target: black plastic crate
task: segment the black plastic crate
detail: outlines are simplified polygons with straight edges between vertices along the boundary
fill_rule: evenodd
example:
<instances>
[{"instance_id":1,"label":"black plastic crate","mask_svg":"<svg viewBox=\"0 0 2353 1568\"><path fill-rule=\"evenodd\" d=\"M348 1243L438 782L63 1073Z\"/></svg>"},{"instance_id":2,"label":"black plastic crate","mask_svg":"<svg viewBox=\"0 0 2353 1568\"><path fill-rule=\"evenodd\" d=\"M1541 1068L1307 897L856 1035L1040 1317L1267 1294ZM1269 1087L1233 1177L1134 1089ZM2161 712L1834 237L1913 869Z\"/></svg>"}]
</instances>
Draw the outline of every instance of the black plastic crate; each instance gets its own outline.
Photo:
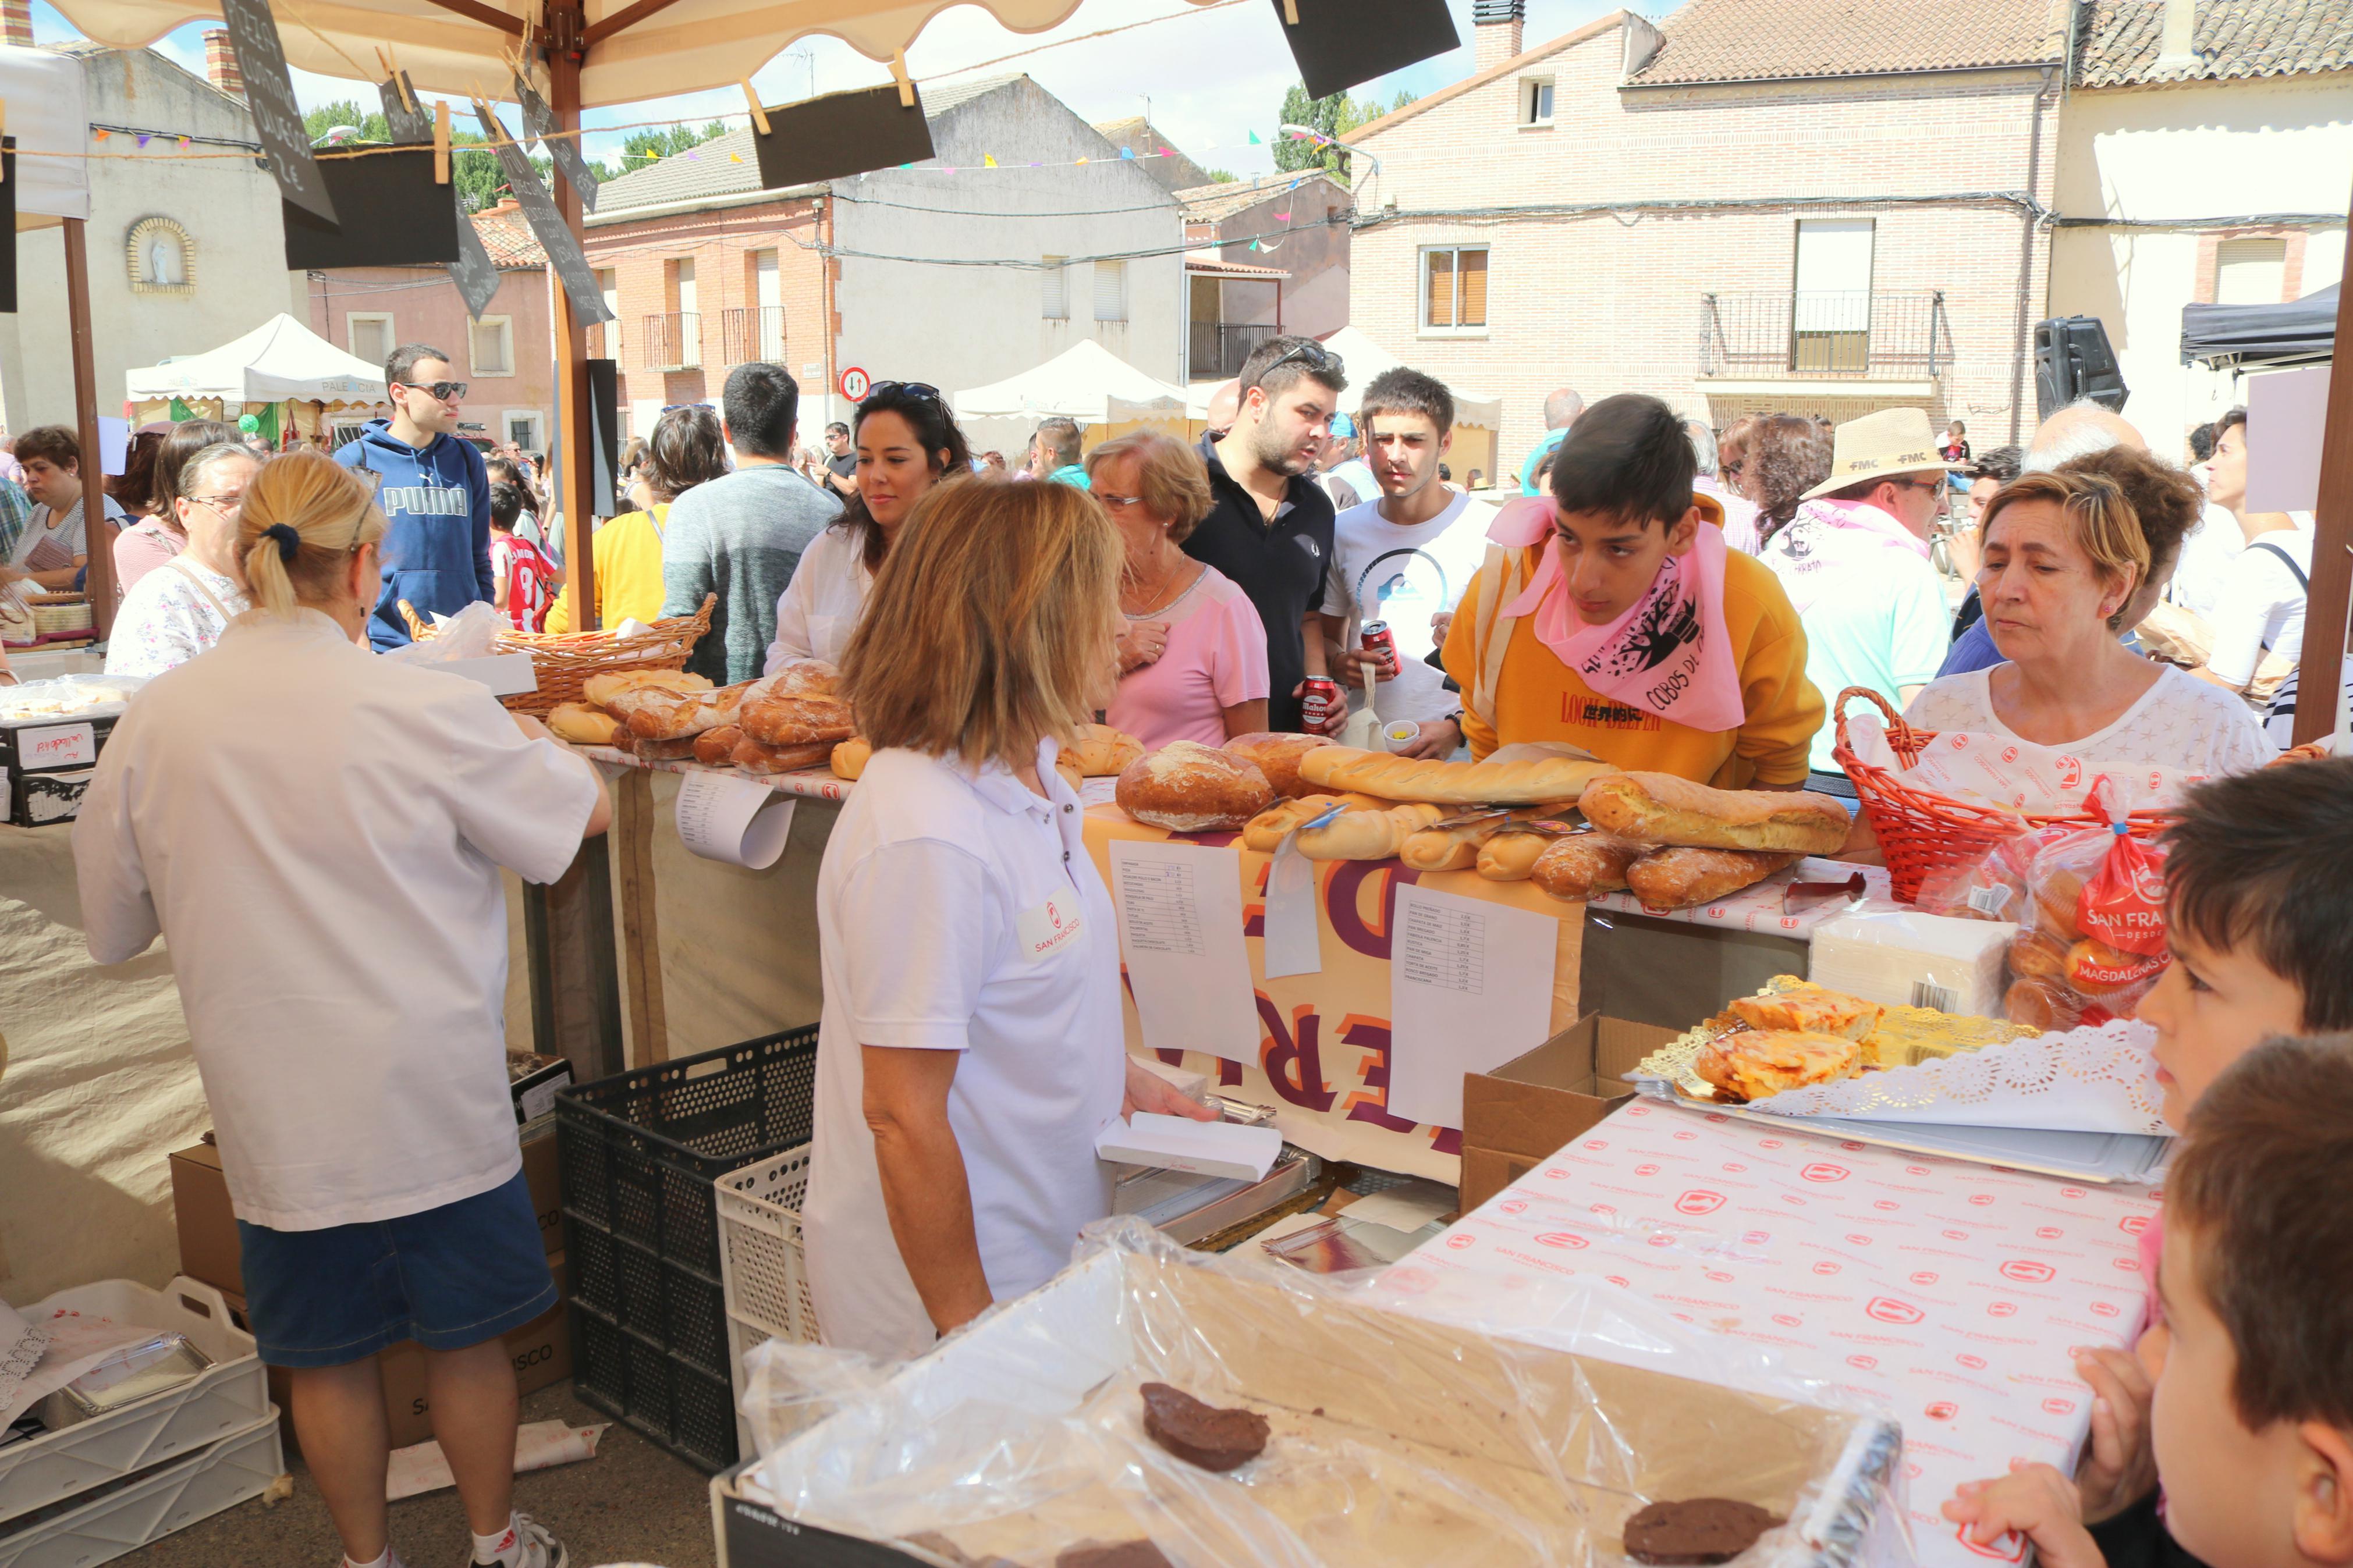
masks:
<instances>
[{"instance_id":1,"label":"black plastic crate","mask_svg":"<svg viewBox=\"0 0 2353 1568\"><path fill-rule=\"evenodd\" d=\"M586 1224L574 1227L577 1254L567 1252L573 1300L681 1354L693 1363L721 1378L730 1376L723 1284L697 1271L656 1257L651 1251Z\"/></svg>"},{"instance_id":2,"label":"black plastic crate","mask_svg":"<svg viewBox=\"0 0 2353 1568\"><path fill-rule=\"evenodd\" d=\"M574 1339L575 1392L584 1402L613 1416L708 1474L727 1468L740 1458L730 1379L712 1375L593 1310L576 1308L569 1314Z\"/></svg>"}]
</instances>

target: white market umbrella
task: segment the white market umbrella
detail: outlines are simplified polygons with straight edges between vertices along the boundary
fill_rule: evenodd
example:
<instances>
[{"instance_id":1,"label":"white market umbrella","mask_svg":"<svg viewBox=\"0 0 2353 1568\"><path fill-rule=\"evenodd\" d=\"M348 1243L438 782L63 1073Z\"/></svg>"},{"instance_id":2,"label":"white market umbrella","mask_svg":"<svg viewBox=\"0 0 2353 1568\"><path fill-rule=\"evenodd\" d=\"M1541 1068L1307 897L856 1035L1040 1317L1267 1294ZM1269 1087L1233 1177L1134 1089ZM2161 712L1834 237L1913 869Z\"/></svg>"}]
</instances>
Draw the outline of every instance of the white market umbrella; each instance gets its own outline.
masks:
<instances>
[{"instance_id":1,"label":"white market umbrella","mask_svg":"<svg viewBox=\"0 0 2353 1568\"><path fill-rule=\"evenodd\" d=\"M126 372L126 395L132 401L206 398L268 404L291 399L329 402L375 402L387 395L383 369L341 350L283 312L253 331L206 353Z\"/></svg>"},{"instance_id":2,"label":"white market umbrella","mask_svg":"<svg viewBox=\"0 0 2353 1568\"><path fill-rule=\"evenodd\" d=\"M1085 426L1111 422L1114 402L1130 410L1140 405L1155 411L1170 403L1182 411L1198 412L1185 389L1159 380L1123 361L1092 339L1081 342L1044 363L1005 380L954 393L950 403L958 421L994 418L1037 419L1053 416L1067 416Z\"/></svg>"},{"instance_id":3,"label":"white market umbrella","mask_svg":"<svg viewBox=\"0 0 2353 1568\"><path fill-rule=\"evenodd\" d=\"M1320 340L1323 347L1342 357L1351 393L1359 394L1377 376L1405 363L1359 329L1348 325ZM1500 426L1501 396L1447 383L1456 403L1456 426L1494 430Z\"/></svg>"}]
</instances>

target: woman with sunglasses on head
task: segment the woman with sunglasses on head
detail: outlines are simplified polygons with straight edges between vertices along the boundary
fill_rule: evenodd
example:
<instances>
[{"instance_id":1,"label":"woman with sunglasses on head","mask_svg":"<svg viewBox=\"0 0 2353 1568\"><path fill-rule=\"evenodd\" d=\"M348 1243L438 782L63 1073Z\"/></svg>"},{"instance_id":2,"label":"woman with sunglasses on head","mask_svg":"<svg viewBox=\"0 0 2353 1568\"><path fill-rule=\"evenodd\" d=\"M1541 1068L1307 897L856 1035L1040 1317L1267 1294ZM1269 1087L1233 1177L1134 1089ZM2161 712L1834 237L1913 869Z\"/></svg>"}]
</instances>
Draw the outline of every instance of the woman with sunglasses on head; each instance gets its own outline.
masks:
<instances>
[{"instance_id":1,"label":"woman with sunglasses on head","mask_svg":"<svg viewBox=\"0 0 2353 1568\"><path fill-rule=\"evenodd\" d=\"M177 468L172 515L185 543L180 552L142 576L122 599L109 642L105 668L110 676L153 676L189 661L216 645L231 620L249 608L250 599L237 552L237 531L245 492L261 466L240 442L226 441L204 447Z\"/></svg>"},{"instance_id":2,"label":"woman with sunglasses on head","mask_svg":"<svg viewBox=\"0 0 2353 1568\"><path fill-rule=\"evenodd\" d=\"M766 653L763 673L772 675L792 664L811 660L838 665L864 609L877 574L916 501L944 480L971 476L969 446L937 388L920 383L876 383L854 414L852 441L857 458L856 489L846 496L842 513L807 546L778 602L776 637Z\"/></svg>"}]
</instances>

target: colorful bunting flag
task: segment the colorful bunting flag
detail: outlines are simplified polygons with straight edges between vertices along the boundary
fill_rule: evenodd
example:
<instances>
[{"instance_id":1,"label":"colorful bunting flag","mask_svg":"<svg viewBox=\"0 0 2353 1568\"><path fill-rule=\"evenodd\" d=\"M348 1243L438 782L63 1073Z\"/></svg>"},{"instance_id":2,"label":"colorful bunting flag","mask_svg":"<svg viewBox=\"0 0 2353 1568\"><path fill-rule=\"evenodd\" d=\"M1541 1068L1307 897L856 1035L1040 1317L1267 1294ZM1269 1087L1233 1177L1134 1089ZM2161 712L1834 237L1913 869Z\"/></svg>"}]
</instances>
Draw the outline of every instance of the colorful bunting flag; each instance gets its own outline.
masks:
<instances>
[{"instance_id":1,"label":"colorful bunting flag","mask_svg":"<svg viewBox=\"0 0 2353 1568\"><path fill-rule=\"evenodd\" d=\"M993 154L985 154L984 161L984 166L989 168L995 168L999 166Z\"/></svg>"},{"instance_id":2,"label":"colorful bunting flag","mask_svg":"<svg viewBox=\"0 0 2353 1568\"><path fill-rule=\"evenodd\" d=\"M1121 151L1121 155L1124 160L1132 160L1136 156L1132 147L1122 146Z\"/></svg>"},{"instance_id":3,"label":"colorful bunting flag","mask_svg":"<svg viewBox=\"0 0 2353 1568\"><path fill-rule=\"evenodd\" d=\"M110 134L105 129L93 128L92 133L95 140L100 142L106 141Z\"/></svg>"},{"instance_id":4,"label":"colorful bunting flag","mask_svg":"<svg viewBox=\"0 0 2353 1568\"><path fill-rule=\"evenodd\" d=\"M1261 140L1255 131L1250 131L1249 134L1249 145L1262 145Z\"/></svg>"},{"instance_id":5,"label":"colorful bunting flag","mask_svg":"<svg viewBox=\"0 0 2353 1568\"><path fill-rule=\"evenodd\" d=\"M1289 211L1282 211L1274 214L1273 216L1277 221L1288 222L1293 215Z\"/></svg>"},{"instance_id":6,"label":"colorful bunting flag","mask_svg":"<svg viewBox=\"0 0 2353 1568\"><path fill-rule=\"evenodd\" d=\"M136 136L136 145L142 150L148 143L151 139L150 135L142 133Z\"/></svg>"}]
</instances>

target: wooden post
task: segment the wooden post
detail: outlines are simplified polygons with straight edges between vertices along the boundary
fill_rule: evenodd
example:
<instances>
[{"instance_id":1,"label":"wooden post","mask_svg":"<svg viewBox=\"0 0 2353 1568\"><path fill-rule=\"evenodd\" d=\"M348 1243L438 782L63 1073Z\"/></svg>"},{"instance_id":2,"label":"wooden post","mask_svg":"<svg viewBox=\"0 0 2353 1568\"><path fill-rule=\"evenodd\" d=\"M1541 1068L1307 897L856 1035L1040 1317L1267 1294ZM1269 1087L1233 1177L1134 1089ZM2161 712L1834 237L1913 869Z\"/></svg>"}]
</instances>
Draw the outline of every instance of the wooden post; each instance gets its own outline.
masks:
<instances>
[{"instance_id":1,"label":"wooden post","mask_svg":"<svg viewBox=\"0 0 2353 1568\"><path fill-rule=\"evenodd\" d=\"M114 616L116 595L112 548L117 530L107 521L104 500L106 478L100 447L85 220L63 218L63 252L80 462L86 546L88 556L86 584L97 635L101 640L109 635Z\"/></svg>"},{"instance_id":2,"label":"wooden post","mask_svg":"<svg viewBox=\"0 0 2353 1568\"><path fill-rule=\"evenodd\" d=\"M596 522L590 505L595 472L588 401L586 327L564 288L552 289L554 364L562 450L561 487L566 531L566 575L571 591L572 626L576 632L600 629L592 546ZM576 1L548 0L545 24L551 79L550 104L558 133L576 132L580 124L580 50L584 50L585 14ZM567 228L585 248L583 208L579 195L559 173L552 175L554 199Z\"/></svg>"},{"instance_id":3,"label":"wooden post","mask_svg":"<svg viewBox=\"0 0 2353 1568\"><path fill-rule=\"evenodd\" d=\"M2348 636L2348 601L2353 601L2353 288L2340 289L2336 335L2336 367L2331 378L2315 517L2315 527L2293 739L2299 745L2329 734L2335 724L2341 689Z\"/></svg>"}]
</instances>

